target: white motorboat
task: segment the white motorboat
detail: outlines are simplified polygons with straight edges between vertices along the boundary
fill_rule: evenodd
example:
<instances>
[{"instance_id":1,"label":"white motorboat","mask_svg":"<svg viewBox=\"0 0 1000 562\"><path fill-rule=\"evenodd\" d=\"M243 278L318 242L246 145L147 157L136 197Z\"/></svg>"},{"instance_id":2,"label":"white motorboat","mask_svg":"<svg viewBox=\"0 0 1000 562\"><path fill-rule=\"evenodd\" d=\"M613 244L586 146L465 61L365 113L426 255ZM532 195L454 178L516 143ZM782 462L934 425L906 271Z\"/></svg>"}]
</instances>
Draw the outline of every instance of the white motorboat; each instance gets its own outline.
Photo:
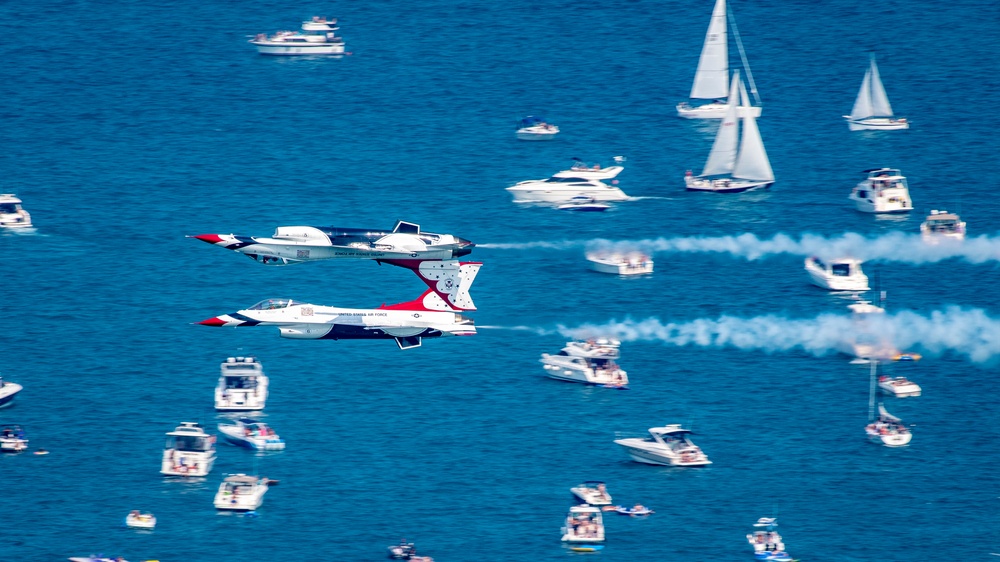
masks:
<instances>
[{"instance_id":1,"label":"white motorboat","mask_svg":"<svg viewBox=\"0 0 1000 562\"><path fill-rule=\"evenodd\" d=\"M615 443L625 448L630 457L637 462L649 464L688 467L706 466L712 463L698 446L693 444L688 437L694 432L683 428L678 424L670 424L666 426L649 428L647 437L615 439Z\"/></svg>"},{"instance_id":2,"label":"white motorboat","mask_svg":"<svg viewBox=\"0 0 1000 562\"><path fill-rule=\"evenodd\" d=\"M710 21L690 94L690 99L713 100L709 103L693 107L689 102L681 102L676 108L679 117L693 119L721 119L725 117L733 100L726 100L729 65L729 52L727 28L727 6L726 0L717 0ZM740 118L746 115L759 117L761 113L760 100L747 61L741 40L733 18L733 30L740 56L748 77L756 103L756 107L746 103L738 109Z\"/></svg>"},{"instance_id":3,"label":"white motorboat","mask_svg":"<svg viewBox=\"0 0 1000 562\"><path fill-rule=\"evenodd\" d=\"M572 494L581 501L589 505L597 506L612 505L612 496L608 493L605 483L601 481L588 480L581 484L570 489Z\"/></svg>"},{"instance_id":4,"label":"white motorboat","mask_svg":"<svg viewBox=\"0 0 1000 562\"><path fill-rule=\"evenodd\" d=\"M143 513L138 510L132 510L127 516L125 520L125 525L130 528L143 529L151 530L155 528L156 522L155 516L151 513Z\"/></svg>"},{"instance_id":5,"label":"white motorboat","mask_svg":"<svg viewBox=\"0 0 1000 562\"><path fill-rule=\"evenodd\" d=\"M745 96L745 89L739 77L739 72L735 70L729 96L729 107L718 131L710 153L701 174L696 176L689 170L685 176L685 188L690 191L705 191L721 193L737 193L770 187L774 182L774 175L754 115L748 114L738 117L737 90ZM742 119L742 137L739 124Z\"/></svg>"},{"instance_id":6,"label":"white motorboat","mask_svg":"<svg viewBox=\"0 0 1000 562\"><path fill-rule=\"evenodd\" d=\"M843 116L848 122L850 131L867 130L887 130L908 129L909 125L907 119L900 117L895 117L880 77L873 53L870 57L870 64L867 70L854 105L850 115Z\"/></svg>"},{"instance_id":7,"label":"white motorboat","mask_svg":"<svg viewBox=\"0 0 1000 562\"><path fill-rule=\"evenodd\" d=\"M920 226L921 235L924 241L931 242L947 239L964 240L966 233L966 223L962 221L959 215L942 210L932 210L925 220Z\"/></svg>"},{"instance_id":8,"label":"white motorboat","mask_svg":"<svg viewBox=\"0 0 1000 562\"><path fill-rule=\"evenodd\" d=\"M858 211L870 213L904 213L912 211L913 207L908 188L906 179L898 169L886 168L865 170L868 176L852 189L849 199L854 202Z\"/></svg>"},{"instance_id":9,"label":"white motorboat","mask_svg":"<svg viewBox=\"0 0 1000 562\"><path fill-rule=\"evenodd\" d=\"M898 397L908 397L919 396L922 391L921 387L912 381L903 376L892 377L884 376L880 376L878 380L878 385L883 393L892 395Z\"/></svg>"},{"instance_id":10,"label":"white motorboat","mask_svg":"<svg viewBox=\"0 0 1000 562\"><path fill-rule=\"evenodd\" d=\"M221 373L215 392L215 409L222 411L240 411L263 410L268 394L269 379L264 373L261 363L254 357L240 357L228 357L221 365Z\"/></svg>"},{"instance_id":11,"label":"white motorboat","mask_svg":"<svg viewBox=\"0 0 1000 562\"><path fill-rule=\"evenodd\" d=\"M275 431L265 423L249 418L240 418L233 424L218 424L218 430L229 443L256 450L281 450L285 449L285 443Z\"/></svg>"},{"instance_id":12,"label":"white motorboat","mask_svg":"<svg viewBox=\"0 0 1000 562\"><path fill-rule=\"evenodd\" d=\"M5 424L0 427L0 452L21 452L27 449L29 441L23 428L17 424Z\"/></svg>"},{"instance_id":13,"label":"white motorboat","mask_svg":"<svg viewBox=\"0 0 1000 562\"><path fill-rule=\"evenodd\" d=\"M388 555L390 559L401 560L411 560L416 554L415 543L409 542L402 538L399 544L388 546Z\"/></svg>"},{"instance_id":14,"label":"white motorboat","mask_svg":"<svg viewBox=\"0 0 1000 562\"><path fill-rule=\"evenodd\" d=\"M211 470L216 458L215 443L216 439L214 435L207 434L200 424L193 422L183 422L175 430L167 433L167 438L161 464L161 474L176 476L205 477Z\"/></svg>"},{"instance_id":15,"label":"white motorboat","mask_svg":"<svg viewBox=\"0 0 1000 562\"><path fill-rule=\"evenodd\" d=\"M749 543L754 549L755 554L764 553L782 552L785 548L782 538L776 530L777 523L775 518L762 517L753 525L755 530L746 536Z\"/></svg>"},{"instance_id":16,"label":"white motorboat","mask_svg":"<svg viewBox=\"0 0 1000 562\"><path fill-rule=\"evenodd\" d=\"M515 202L568 202L577 197L587 197L597 201L623 201L630 198L617 185L617 180L613 179L624 170L623 166L618 165L601 168L599 164L590 167L577 159L570 169L561 171L546 179L523 181L505 189L513 196ZM616 163L622 162L624 157L615 157ZM611 180L611 186L601 180Z\"/></svg>"},{"instance_id":17,"label":"white motorboat","mask_svg":"<svg viewBox=\"0 0 1000 562\"><path fill-rule=\"evenodd\" d=\"M813 256L805 260L805 268L813 284L824 289L835 291L865 291L869 290L868 278L863 272L861 267L862 261L852 258L843 258L825 261Z\"/></svg>"},{"instance_id":18,"label":"white motorboat","mask_svg":"<svg viewBox=\"0 0 1000 562\"><path fill-rule=\"evenodd\" d=\"M589 212L603 212L610 208L610 205L598 202L591 196L580 195L572 198L566 203L559 205L556 209L563 210Z\"/></svg>"},{"instance_id":19,"label":"white motorboat","mask_svg":"<svg viewBox=\"0 0 1000 562\"><path fill-rule=\"evenodd\" d=\"M249 42L257 47L259 53L265 55L279 55L283 56L306 55L343 55L345 51L344 39L333 32L339 28L336 24L336 19L328 19L315 16L312 20L303 22L301 26L301 31L280 31L270 36L266 34L258 34Z\"/></svg>"},{"instance_id":20,"label":"white motorboat","mask_svg":"<svg viewBox=\"0 0 1000 562\"><path fill-rule=\"evenodd\" d=\"M628 383L627 373L618 366L615 361L620 355L620 341L605 339L596 339L579 342L568 342L558 355L543 354L540 360L543 364L547 376L558 380L625 389Z\"/></svg>"},{"instance_id":21,"label":"white motorboat","mask_svg":"<svg viewBox=\"0 0 1000 562\"><path fill-rule=\"evenodd\" d=\"M91 555L86 557L72 557L68 558L69 561L74 562L129 562L121 557L106 557L102 555Z\"/></svg>"},{"instance_id":22,"label":"white motorboat","mask_svg":"<svg viewBox=\"0 0 1000 562\"><path fill-rule=\"evenodd\" d=\"M0 228L28 228L33 226L31 221L30 214L22 208L22 201L13 194L0 194Z\"/></svg>"},{"instance_id":23,"label":"white motorboat","mask_svg":"<svg viewBox=\"0 0 1000 562\"><path fill-rule=\"evenodd\" d=\"M535 141L542 140L550 140L561 131L557 126L547 122L544 117L538 116L529 116L520 120L517 125L516 135L518 139L523 140Z\"/></svg>"},{"instance_id":24,"label":"white motorboat","mask_svg":"<svg viewBox=\"0 0 1000 562\"><path fill-rule=\"evenodd\" d=\"M913 439L909 428L903 424L901 419L890 414L880 401L877 406L878 417L875 416L876 408L875 398L876 390L876 379L877 361L871 361L869 411L869 422L865 429L868 439L872 442L891 447L905 446Z\"/></svg>"},{"instance_id":25,"label":"white motorboat","mask_svg":"<svg viewBox=\"0 0 1000 562\"><path fill-rule=\"evenodd\" d=\"M249 476L242 473L226 476L220 486L214 500L214 505L217 510L240 511L253 511L262 505L263 496L268 490L268 479L255 476Z\"/></svg>"},{"instance_id":26,"label":"white motorboat","mask_svg":"<svg viewBox=\"0 0 1000 562\"><path fill-rule=\"evenodd\" d=\"M22 385L4 380L2 376L0 376L0 408L9 407L18 393L23 389Z\"/></svg>"},{"instance_id":27,"label":"white motorboat","mask_svg":"<svg viewBox=\"0 0 1000 562\"><path fill-rule=\"evenodd\" d=\"M570 543L601 543L605 541L605 531L601 509L588 505L580 505L571 507L567 516L565 525L562 529L562 541Z\"/></svg>"},{"instance_id":28,"label":"white motorboat","mask_svg":"<svg viewBox=\"0 0 1000 562\"><path fill-rule=\"evenodd\" d=\"M653 272L654 262L650 256L637 252L630 252L599 251L587 253L586 257L590 269L597 272L621 275L633 275L648 274Z\"/></svg>"}]
</instances>

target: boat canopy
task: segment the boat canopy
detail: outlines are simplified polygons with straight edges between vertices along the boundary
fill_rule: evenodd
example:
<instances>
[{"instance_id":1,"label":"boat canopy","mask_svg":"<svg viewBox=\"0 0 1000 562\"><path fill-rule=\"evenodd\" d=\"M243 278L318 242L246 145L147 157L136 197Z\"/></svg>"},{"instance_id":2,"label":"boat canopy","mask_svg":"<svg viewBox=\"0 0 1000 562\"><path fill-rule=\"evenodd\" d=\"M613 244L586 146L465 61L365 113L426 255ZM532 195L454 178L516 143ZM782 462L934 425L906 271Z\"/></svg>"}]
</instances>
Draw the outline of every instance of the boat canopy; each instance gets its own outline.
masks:
<instances>
[{"instance_id":1,"label":"boat canopy","mask_svg":"<svg viewBox=\"0 0 1000 562\"><path fill-rule=\"evenodd\" d=\"M299 304L291 299L267 299L257 303L247 310L271 310L287 308L287 307Z\"/></svg>"},{"instance_id":2,"label":"boat canopy","mask_svg":"<svg viewBox=\"0 0 1000 562\"><path fill-rule=\"evenodd\" d=\"M875 169L870 169L864 170L864 173L868 173L868 177L876 177L884 175L895 177L902 177L901 171L899 169L885 168L877 168Z\"/></svg>"},{"instance_id":3,"label":"boat canopy","mask_svg":"<svg viewBox=\"0 0 1000 562\"><path fill-rule=\"evenodd\" d=\"M541 123L545 123L546 119L542 116L527 116L519 121L519 127L530 127Z\"/></svg>"},{"instance_id":4,"label":"boat canopy","mask_svg":"<svg viewBox=\"0 0 1000 562\"><path fill-rule=\"evenodd\" d=\"M690 430L682 428L680 425L672 424L667 426L650 428L649 431L651 434L662 435L672 435L677 436L687 434L693 434L694 432Z\"/></svg>"}]
</instances>

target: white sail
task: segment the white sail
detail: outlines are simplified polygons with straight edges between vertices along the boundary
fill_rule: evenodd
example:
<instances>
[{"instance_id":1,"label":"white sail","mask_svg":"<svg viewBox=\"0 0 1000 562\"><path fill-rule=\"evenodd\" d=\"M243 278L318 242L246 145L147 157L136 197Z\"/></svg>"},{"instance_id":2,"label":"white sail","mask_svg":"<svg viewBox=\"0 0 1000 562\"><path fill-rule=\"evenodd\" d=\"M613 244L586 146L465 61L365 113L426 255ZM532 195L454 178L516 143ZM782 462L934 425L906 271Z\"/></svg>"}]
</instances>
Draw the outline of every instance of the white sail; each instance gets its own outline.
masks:
<instances>
[{"instance_id":1,"label":"white sail","mask_svg":"<svg viewBox=\"0 0 1000 562\"><path fill-rule=\"evenodd\" d=\"M706 35L697 70L690 95L691 99L717 99L726 96L728 77L728 50L726 12L726 0L717 0Z\"/></svg>"},{"instance_id":2,"label":"white sail","mask_svg":"<svg viewBox=\"0 0 1000 562\"><path fill-rule=\"evenodd\" d=\"M878 71L874 56L872 54L870 67L871 81L871 90L870 99L872 115L889 117L893 115L893 111L890 104Z\"/></svg>"},{"instance_id":3,"label":"white sail","mask_svg":"<svg viewBox=\"0 0 1000 562\"><path fill-rule=\"evenodd\" d=\"M761 181L771 181L775 178L755 119L747 103L743 119L743 131L739 151L732 174L734 178ZM739 85L743 98L747 96L741 80Z\"/></svg>"},{"instance_id":4,"label":"white sail","mask_svg":"<svg viewBox=\"0 0 1000 562\"><path fill-rule=\"evenodd\" d=\"M740 82L738 69L734 74L728 98L728 109L722 121L712 148L701 175L705 176L727 174L733 171L736 160L738 141L738 117L737 90Z\"/></svg>"},{"instance_id":5,"label":"white sail","mask_svg":"<svg viewBox=\"0 0 1000 562\"><path fill-rule=\"evenodd\" d=\"M866 72L866 73L854 105L850 115L851 119L863 119L872 116L871 81L871 67Z\"/></svg>"},{"instance_id":6,"label":"white sail","mask_svg":"<svg viewBox=\"0 0 1000 562\"><path fill-rule=\"evenodd\" d=\"M891 414L885 409L883 404L879 402L878 408L881 419L886 419L891 421L900 422L903 420Z\"/></svg>"}]
</instances>

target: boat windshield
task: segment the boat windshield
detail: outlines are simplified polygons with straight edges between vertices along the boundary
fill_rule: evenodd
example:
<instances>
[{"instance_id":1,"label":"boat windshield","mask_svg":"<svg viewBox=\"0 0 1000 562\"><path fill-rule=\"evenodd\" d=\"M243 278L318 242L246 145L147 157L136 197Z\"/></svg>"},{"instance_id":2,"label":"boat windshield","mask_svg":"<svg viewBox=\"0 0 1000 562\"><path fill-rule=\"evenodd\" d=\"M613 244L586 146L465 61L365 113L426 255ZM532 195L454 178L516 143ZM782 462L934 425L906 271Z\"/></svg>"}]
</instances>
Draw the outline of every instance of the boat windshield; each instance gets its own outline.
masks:
<instances>
[{"instance_id":1,"label":"boat windshield","mask_svg":"<svg viewBox=\"0 0 1000 562\"><path fill-rule=\"evenodd\" d=\"M249 308L248 310L273 310L286 308L295 304L298 304L290 299L267 299L262 301L261 301Z\"/></svg>"},{"instance_id":2,"label":"boat windshield","mask_svg":"<svg viewBox=\"0 0 1000 562\"><path fill-rule=\"evenodd\" d=\"M258 385L258 381L256 377L232 376L225 376L225 389L256 389Z\"/></svg>"},{"instance_id":3,"label":"boat windshield","mask_svg":"<svg viewBox=\"0 0 1000 562\"><path fill-rule=\"evenodd\" d=\"M833 264L831 267L831 271L834 276L851 276L851 264L847 263L841 263L839 264Z\"/></svg>"},{"instance_id":4,"label":"boat windshield","mask_svg":"<svg viewBox=\"0 0 1000 562\"><path fill-rule=\"evenodd\" d=\"M166 448L171 448L178 451L195 452L205 452L212 449L212 438L209 436L169 436L166 443Z\"/></svg>"},{"instance_id":5,"label":"boat windshield","mask_svg":"<svg viewBox=\"0 0 1000 562\"><path fill-rule=\"evenodd\" d=\"M4 213L11 214L19 212L19 206L14 203L0 203L0 213Z\"/></svg>"},{"instance_id":6,"label":"boat windshield","mask_svg":"<svg viewBox=\"0 0 1000 562\"><path fill-rule=\"evenodd\" d=\"M579 182L586 183L589 181L587 179L578 177L560 177L554 176L545 180L545 182L550 183L570 183Z\"/></svg>"}]
</instances>

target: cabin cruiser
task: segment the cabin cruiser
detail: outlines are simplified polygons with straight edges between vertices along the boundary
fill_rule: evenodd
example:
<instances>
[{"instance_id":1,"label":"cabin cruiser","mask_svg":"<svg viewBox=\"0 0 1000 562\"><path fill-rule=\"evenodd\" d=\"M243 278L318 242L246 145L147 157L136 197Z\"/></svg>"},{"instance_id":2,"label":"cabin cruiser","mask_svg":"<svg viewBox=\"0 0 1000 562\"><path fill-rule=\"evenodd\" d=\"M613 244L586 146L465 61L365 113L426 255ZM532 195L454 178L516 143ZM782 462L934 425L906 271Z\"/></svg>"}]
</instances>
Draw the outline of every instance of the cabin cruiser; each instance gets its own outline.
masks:
<instances>
[{"instance_id":1,"label":"cabin cruiser","mask_svg":"<svg viewBox=\"0 0 1000 562\"><path fill-rule=\"evenodd\" d=\"M649 435L645 437L616 439L615 443L626 448L631 458L637 462L658 465L693 467L713 464L700 449L687 438L694 432L683 428L678 424L670 424L664 427L653 427L648 430Z\"/></svg>"},{"instance_id":2,"label":"cabin cruiser","mask_svg":"<svg viewBox=\"0 0 1000 562\"><path fill-rule=\"evenodd\" d=\"M611 495L607 492L605 482L589 480L581 484L570 489L572 494L581 501L589 505L601 506L606 505L611 505L612 501Z\"/></svg>"},{"instance_id":3,"label":"cabin cruiser","mask_svg":"<svg viewBox=\"0 0 1000 562\"><path fill-rule=\"evenodd\" d=\"M0 378L0 409L11 405L17 394L23 389L22 385L16 383L5 381L1 375Z\"/></svg>"},{"instance_id":4,"label":"cabin cruiser","mask_svg":"<svg viewBox=\"0 0 1000 562\"><path fill-rule=\"evenodd\" d=\"M883 404L878 403L878 417L872 420L866 427L866 433L870 441L892 447L903 446L908 444L912 438L912 434L909 429L903 424L901 419L888 413Z\"/></svg>"},{"instance_id":5,"label":"cabin cruiser","mask_svg":"<svg viewBox=\"0 0 1000 562\"><path fill-rule=\"evenodd\" d=\"M284 440L279 437L273 429L263 422L248 418L239 418L235 424L218 424L218 430L228 442L240 446L258 450L282 450L286 447Z\"/></svg>"},{"instance_id":6,"label":"cabin cruiser","mask_svg":"<svg viewBox=\"0 0 1000 562\"><path fill-rule=\"evenodd\" d=\"M302 22L301 27L302 31L315 32L326 32L335 31L339 29L336 18L327 18L323 16L314 16L309 20Z\"/></svg>"},{"instance_id":7,"label":"cabin cruiser","mask_svg":"<svg viewBox=\"0 0 1000 562\"><path fill-rule=\"evenodd\" d=\"M516 134L518 139L531 141L540 140L549 140L553 139L555 135L559 133L559 128L553 124L547 123L544 117L538 116L529 116L522 119L518 122Z\"/></svg>"},{"instance_id":8,"label":"cabin cruiser","mask_svg":"<svg viewBox=\"0 0 1000 562\"><path fill-rule=\"evenodd\" d=\"M167 475L201 477L206 476L211 470L216 458L215 443L216 439L214 435L207 434L200 424L193 422L184 422L174 430L166 434L167 438L161 464L161 474Z\"/></svg>"},{"instance_id":9,"label":"cabin cruiser","mask_svg":"<svg viewBox=\"0 0 1000 562\"><path fill-rule=\"evenodd\" d=\"M342 55L346 51L343 38L335 35L334 31L338 29L336 19L328 19L315 16L312 20L303 22L301 26L301 31L280 31L270 36L263 33L257 35L249 42L257 47L260 54L267 55Z\"/></svg>"},{"instance_id":10,"label":"cabin cruiser","mask_svg":"<svg viewBox=\"0 0 1000 562\"><path fill-rule=\"evenodd\" d=\"M813 284L824 289L835 291L865 291L869 290L868 278L863 272L861 267L862 261L854 258L843 258L825 261L813 256L805 259L805 268Z\"/></svg>"},{"instance_id":11,"label":"cabin cruiser","mask_svg":"<svg viewBox=\"0 0 1000 562\"><path fill-rule=\"evenodd\" d=\"M892 395L898 397L904 397L919 396L922 391L921 387L915 383L902 376L894 377L880 376L878 380L878 385L883 393Z\"/></svg>"},{"instance_id":12,"label":"cabin cruiser","mask_svg":"<svg viewBox=\"0 0 1000 562\"><path fill-rule=\"evenodd\" d=\"M785 548L782 538L775 529L777 523L775 518L761 517L754 525L755 529L752 534L747 534L746 538L754 550L755 554L766 553L783 552Z\"/></svg>"},{"instance_id":13,"label":"cabin cruiser","mask_svg":"<svg viewBox=\"0 0 1000 562\"><path fill-rule=\"evenodd\" d=\"M598 202L591 196L580 195L573 197L566 203L559 205L556 209L565 210L587 212L603 212L610 208L610 205Z\"/></svg>"},{"instance_id":14,"label":"cabin cruiser","mask_svg":"<svg viewBox=\"0 0 1000 562\"><path fill-rule=\"evenodd\" d=\"M255 476L249 476L241 473L227 476L220 485L214 500L215 508L219 510L240 511L253 511L262 505L263 495L268 491L268 479Z\"/></svg>"},{"instance_id":15,"label":"cabin cruiser","mask_svg":"<svg viewBox=\"0 0 1000 562\"><path fill-rule=\"evenodd\" d=\"M625 389L628 383L627 373L618 366L615 361L620 355L620 341L603 339L569 342L557 355L543 354L540 360L543 364L547 376L558 380Z\"/></svg>"},{"instance_id":16,"label":"cabin cruiser","mask_svg":"<svg viewBox=\"0 0 1000 562\"><path fill-rule=\"evenodd\" d=\"M401 539L400 543L388 547L388 555L390 559L401 560L410 560L416 555L416 551L414 543L408 542L404 539Z\"/></svg>"},{"instance_id":17,"label":"cabin cruiser","mask_svg":"<svg viewBox=\"0 0 1000 562\"><path fill-rule=\"evenodd\" d=\"M601 543L605 541L605 532L601 509L588 505L578 505L570 508L565 525L562 529L562 541L572 543Z\"/></svg>"},{"instance_id":18,"label":"cabin cruiser","mask_svg":"<svg viewBox=\"0 0 1000 562\"><path fill-rule=\"evenodd\" d=\"M126 516L125 525L130 528L143 529L154 529L156 524L156 517L151 513L143 513L138 510L133 510Z\"/></svg>"},{"instance_id":19,"label":"cabin cruiser","mask_svg":"<svg viewBox=\"0 0 1000 562\"><path fill-rule=\"evenodd\" d=\"M590 269L597 272L621 275L639 275L652 273L654 264L652 258L647 255L637 252L629 252L625 253L605 251L587 253L586 258L590 265Z\"/></svg>"},{"instance_id":20,"label":"cabin cruiser","mask_svg":"<svg viewBox=\"0 0 1000 562\"><path fill-rule=\"evenodd\" d=\"M865 170L868 176L854 187L849 197L855 204L858 211L870 213L905 213L913 210L906 179L898 169L886 168Z\"/></svg>"},{"instance_id":21,"label":"cabin cruiser","mask_svg":"<svg viewBox=\"0 0 1000 562\"><path fill-rule=\"evenodd\" d=\"M102 555L91 555L86 557L72 557L68 558L69 561L74 562L129 562L121 557L105 557Z\"/></svg>"},{"instance_id":22,"label":"cabin cruiser","mask_svg":"<svg viewBox=\"0 0 1000 562\"><path fill-rule=\"evenodd\" d=\"M21 205L22 201L13 194L0 194L0 228L24 228L33 227L29 213L23 209Z\"/></svg>"},{"instance_id":23,"label":"cabin cruiser","mask_svg":"<svg viewBox=\"0 0 1000 562\"><path fill-rule=\"evenodd\" d=\"M264 373L260 361L253 357L230 357L221 364L221 374L215 392L215 409L223 411L238 411L261 410L265 407L265 402L267 398L269 379Z\"/></svg>"},{"instance_id":24,"label":"cabin cruiser","mask_svg":"<svg viewBox=\"0 0 1000 562\"><path fill-rule=\"evenodd\" d=\"M20 425L16 424L5 424L0 427L0 452L20 452L27 449L29 441L27 438L26 433Z\"/></svg>"},{"instance_id":25,"label":"cabin cruiser","mask_svg":"<svg viewBox=\"0 0 1000 562\"><path fill-rule=\"evenodd\" d=\"M599 165L589 166L577 159L570 169L560 171L546 179L522 181L506 189L513 197L516 202L566 202L581 196L590 198L596 201L622 201L630 198L617 187L617 180L613 179L623 171L623 166L617 165L603 168ZM624 157L616 156L614 160L618 163L624 162ZM606 184L603 180L611 180L611 185Z\"/></svg>"},{"instance_id":26,"label":"cabin cruiser","mask_svg":"<svg viewBox=\"0 0 1000 562\"><path fill-rule=\"evenodd\" d=\"M924 241L931 242L935 242L939 240L947 239L964 240L966 233L966 223L962 221L959 215L942 210L932 210L925 220L920 226L921 235Z\"/></svg>"}]
</instances>

